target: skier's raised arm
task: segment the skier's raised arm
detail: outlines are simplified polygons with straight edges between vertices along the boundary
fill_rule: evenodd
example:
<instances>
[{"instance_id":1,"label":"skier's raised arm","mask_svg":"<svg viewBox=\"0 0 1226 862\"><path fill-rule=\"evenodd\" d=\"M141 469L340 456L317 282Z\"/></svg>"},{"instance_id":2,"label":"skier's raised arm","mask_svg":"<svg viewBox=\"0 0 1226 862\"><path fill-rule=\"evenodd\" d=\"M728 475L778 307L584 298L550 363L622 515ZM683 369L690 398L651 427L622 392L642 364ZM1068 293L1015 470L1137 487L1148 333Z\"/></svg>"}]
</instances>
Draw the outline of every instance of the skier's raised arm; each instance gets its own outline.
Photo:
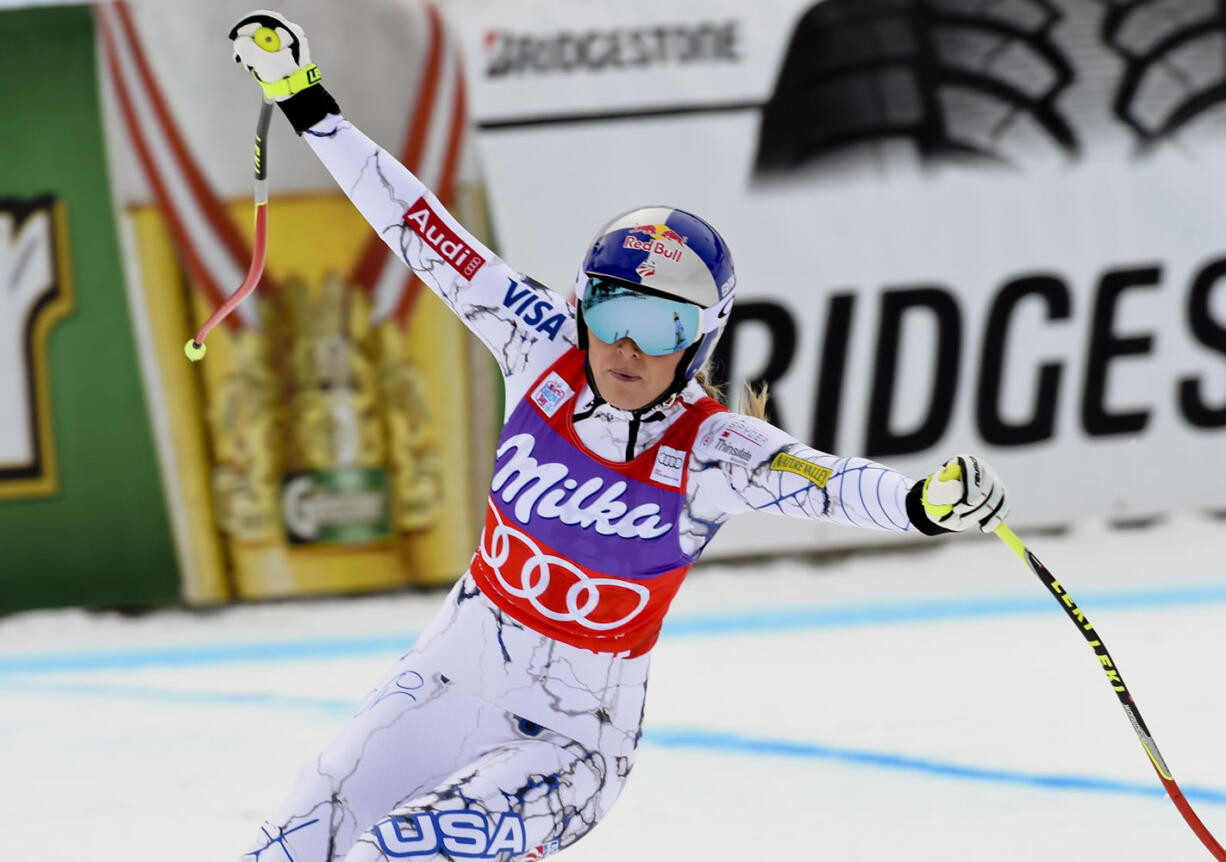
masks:
<instances>
[{"instance_id":1,"label":"skier's raised arm","mask_svg":"<svg viewBox=\"0 0 1226 862\"><path fill-rule=\"evenodd\" d=\"M507 265L454 218L418 177L344 117L334 97L322 86L320 69L311 62L308 43L302 28L275 12L259 10L241 19L231 31L235 60L244 64L287 117L296 132L308 143L341 188L381 238L492 352L507 378L536 368L534 353L550 354L554 351L533 349L550 343L559 348L574 343L573 312L565 299Z\"/></svg>"}]
</instances>

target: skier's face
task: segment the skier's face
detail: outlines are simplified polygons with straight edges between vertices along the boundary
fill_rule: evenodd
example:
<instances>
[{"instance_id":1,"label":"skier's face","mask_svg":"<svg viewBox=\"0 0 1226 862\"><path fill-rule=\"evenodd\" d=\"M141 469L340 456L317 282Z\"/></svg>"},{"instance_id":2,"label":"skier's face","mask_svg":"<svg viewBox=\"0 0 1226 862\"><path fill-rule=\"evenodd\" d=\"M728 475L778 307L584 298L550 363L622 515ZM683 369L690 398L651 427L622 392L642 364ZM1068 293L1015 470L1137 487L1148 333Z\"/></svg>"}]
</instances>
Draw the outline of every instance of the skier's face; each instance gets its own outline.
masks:
<instances>
[{"instance_id":1,"label":"skier's face","mask_svg":"<svg viewBox=\"0 0 1226 862\"><path fill-rule=\"evenodd\" d=\"M673 380L684 350L660 356L644 354L630 337L624 337L611 344L603 342L589 331L588 354L590 369L600 393L611 406L626 410L633 410L652 404L669 386Z\"/></svg>"}]
</instances>

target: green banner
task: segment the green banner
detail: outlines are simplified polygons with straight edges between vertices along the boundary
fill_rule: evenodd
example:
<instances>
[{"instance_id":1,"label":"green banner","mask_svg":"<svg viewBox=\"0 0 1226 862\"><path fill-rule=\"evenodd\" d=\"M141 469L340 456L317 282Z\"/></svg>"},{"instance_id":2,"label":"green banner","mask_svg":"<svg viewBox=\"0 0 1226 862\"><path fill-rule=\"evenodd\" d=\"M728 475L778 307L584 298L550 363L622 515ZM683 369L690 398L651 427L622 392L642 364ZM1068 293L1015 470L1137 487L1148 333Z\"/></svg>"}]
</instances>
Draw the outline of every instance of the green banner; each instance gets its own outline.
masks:
<instances>
[{"instance_id":1,"label":"green banner","mask_svg":"<svg viewBox=\"0 0 1226 862\"><path fill-rule=\"evenodd\" d=\"M73 606L137 606L178 600L179 576L138 367L106 167L92 15L87 5L0 12L0 116L4 116L0 168L0 613L36 607Z\"/></svg>"}]
</instances>

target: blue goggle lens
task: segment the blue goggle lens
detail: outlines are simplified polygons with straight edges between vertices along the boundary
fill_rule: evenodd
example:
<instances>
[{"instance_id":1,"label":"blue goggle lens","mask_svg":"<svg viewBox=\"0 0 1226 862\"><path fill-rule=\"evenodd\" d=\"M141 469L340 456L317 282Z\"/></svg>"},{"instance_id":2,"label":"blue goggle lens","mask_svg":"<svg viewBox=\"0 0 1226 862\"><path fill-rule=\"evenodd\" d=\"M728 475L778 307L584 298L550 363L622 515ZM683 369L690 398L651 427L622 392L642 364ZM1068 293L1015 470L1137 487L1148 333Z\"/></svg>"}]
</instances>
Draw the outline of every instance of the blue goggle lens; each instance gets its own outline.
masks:
<instances>
[{"instance_id":1,"label":"blue goggle lens","mask_svg":"<svg viewBox=\"0 0 1226 862\"><path fill-rule=\"evenodd\" d=\"M692 345L701 335L702 311L695 305L638 292L622 284L592 277L587 283L582 301L583 319L590 332L603 343L612 344L625 337L631 338L643 353L656 356L672 353Z\"/></svg>"}]
</instances>

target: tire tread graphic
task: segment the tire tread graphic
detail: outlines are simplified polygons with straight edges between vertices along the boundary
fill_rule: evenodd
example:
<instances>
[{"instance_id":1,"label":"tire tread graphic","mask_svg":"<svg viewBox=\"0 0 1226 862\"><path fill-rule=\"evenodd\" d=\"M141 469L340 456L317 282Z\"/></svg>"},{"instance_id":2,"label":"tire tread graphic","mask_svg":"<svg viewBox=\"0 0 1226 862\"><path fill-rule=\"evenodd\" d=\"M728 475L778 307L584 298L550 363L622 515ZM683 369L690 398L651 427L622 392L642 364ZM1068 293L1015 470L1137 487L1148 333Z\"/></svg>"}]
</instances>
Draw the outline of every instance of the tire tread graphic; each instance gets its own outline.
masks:
<instances>
[{"instance_id":1,"label":"tire tread graphic","mask_svg":"<svg viewBox=\"0 0 1226 862\"><path fill-rule=\"evenodd\" d=\"M1115 116L1135 134L1143 150L1171 137L1211 109L1226 102L1226 0L1173 3L1169 0L1103 0L1106 9L1100 33L1103 44L1122 59L1124 67L1112 106Z\"/></svg>"},{"instance_id":2,"label":"tire tread graphic","mask_svg":"<svg viewBox=\"0 0 1226 862\"><path fill-rule=\"evenodd\" d=\"M1081 154L1077 134L1059 110L1058 99L1077 77L1072 65L1051 35L1064 14L1047 0L828 0L812 7L798 20L772 95L763 111L756 162L758 172L793 169L855 145L890 139L911 140L923 160L958 157L1010 164L1003 140L1023 121L1028 122L1028 139L1038 138L1067 158Z\"/></svg>"}]
</instances>

